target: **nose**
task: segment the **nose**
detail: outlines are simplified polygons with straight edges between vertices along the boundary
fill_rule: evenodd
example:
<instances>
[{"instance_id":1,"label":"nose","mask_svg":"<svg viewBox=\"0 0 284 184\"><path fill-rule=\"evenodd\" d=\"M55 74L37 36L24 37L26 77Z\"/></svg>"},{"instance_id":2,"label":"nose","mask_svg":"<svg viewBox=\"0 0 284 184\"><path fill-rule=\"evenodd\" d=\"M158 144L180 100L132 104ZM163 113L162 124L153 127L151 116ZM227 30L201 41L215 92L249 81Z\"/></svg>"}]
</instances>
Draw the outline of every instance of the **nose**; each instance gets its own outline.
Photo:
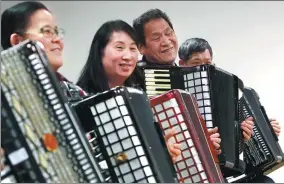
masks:
<instances>
[{"instance_id":1,"label":"nose","mask_svg":"<svg viewBox=\"0 0 284 184\"><path fill-rule=\"evenodd\" d=\"M64 41L63 38L59 37L61 36L56 35L51 39L51 43L53 44L57 44L60 45L61 49L62 49L64 45Z\"/></svg>"},{"instance_id":2,"label":"nose","mask_svg":"<svg viewBox=\"0 0 284 184\"><path fill-rule=\"evenodd\" d=\"M164 36L163 37L162 43L161 41L162 46L168 46L172 43L170 39L168 37Z\"/></svg>"},{"instance_id":3,"label":"nose","mask_svg":"<svg viewBox=\"0 0 284 184\"><path fill-rule=\"evenodd\" d=\"M64 40L62 39L64 38L59 35L54 34L52 38L53 43L54 42L58 42Z\"/></svg>"},{"instance_id":4,"label":"nose","mask_svg":"<svg viewBox=\"0 0 284 184\"><path fill-rule=\"evenodd\" d=\"M132 55L130 50L129 49L125 49L125 53L124 51L122 58L124 60L131 60L132 59Z\"/></svg>"}]
</instances>

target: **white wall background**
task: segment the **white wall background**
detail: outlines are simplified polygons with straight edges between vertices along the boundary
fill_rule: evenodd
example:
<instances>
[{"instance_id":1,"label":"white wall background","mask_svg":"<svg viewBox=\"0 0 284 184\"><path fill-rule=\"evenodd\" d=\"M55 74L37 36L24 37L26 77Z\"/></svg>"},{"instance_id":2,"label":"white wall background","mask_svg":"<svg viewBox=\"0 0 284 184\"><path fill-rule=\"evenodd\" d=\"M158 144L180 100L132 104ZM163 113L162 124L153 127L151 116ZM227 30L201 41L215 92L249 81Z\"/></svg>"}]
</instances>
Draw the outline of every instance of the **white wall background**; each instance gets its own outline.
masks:
<instances>
[{"instance_id":1,"label":"white wall background","mask_svg":"<svg viewBox=\"0 0 284 184\"><path fill-rule=\"evenodd\" d=\"M182 1L178 2L168 1L135 1L130 2L124 1L117 2L107 1L42 1L48 7L49 7L56 17L59 25L66 30L64 58L65 58L64 65L60 70L66 77L73 81L77 81L80 71L86 60L89 49L93 36L100 25L106 21L113 19L122 19L131 24L134 18L151 8L158 8L166 12L171 19L178 37L179 43L182 43L185 39L193 37L202 37L208 40L213 49L214 55L214 62L220 67L237 75L244 81L245 85L250 86L256 89L260 96L262 104L264 105L269 116L277 118L282 126L282 133L280 136L280 145L284 150L284 113L283 109L284 101L283 97L284 87L283 63L284 59L284 2L257 1L253 2L239 1L241 2L223 1L200 2L194 1ZM284 182L283 172L284 174L284 168L282 168L269 175L277 182ZM1 12L8 7L17 3L17 1L1 1Z\"/></svg>"}]
</instances>

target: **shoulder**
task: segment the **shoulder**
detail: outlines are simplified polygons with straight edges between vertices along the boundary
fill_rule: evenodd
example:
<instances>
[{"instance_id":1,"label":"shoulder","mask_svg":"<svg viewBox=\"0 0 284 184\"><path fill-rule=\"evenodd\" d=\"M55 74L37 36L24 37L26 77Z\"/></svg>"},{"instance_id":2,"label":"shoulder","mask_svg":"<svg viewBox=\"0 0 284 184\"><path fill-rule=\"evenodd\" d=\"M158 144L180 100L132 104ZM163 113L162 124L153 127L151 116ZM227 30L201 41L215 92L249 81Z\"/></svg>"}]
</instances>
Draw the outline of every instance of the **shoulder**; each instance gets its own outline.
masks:
<instances>
[{"instance_id":1,"label":"shoulder","mask_svg":"<svg viewBox=\"0 0 284 184\"><path fill-rule=\"evenodd\" d=\"M147 62L143 60L141 60L137 62L137 67L142 67L147 66Z\"/></svg>"},{"instance_id":2,"label":"shoulder","mask_svg":"<svg viewBox=\"0 0 284 184\"><path fill-rule=\"evenodd\" d=\"M144 55L143 54L141 61L140 59L137 63L137 67L139 68L142 68L149 65L150 64Z\"/></svg>"},{"instance_id":3,"label":"shoulder","mask_svg":"<svg viewBox=\"0 0 284 184\"><path fill-rule=\"evenodd\" d=\"M82 88L68 80L62 75L60 73L56 72L57 77L59 81L61 87L63 91L65 96L67 97L69 101L73 101L80 100L84 97L88 95Z\"/></svg>"}]
</instances>

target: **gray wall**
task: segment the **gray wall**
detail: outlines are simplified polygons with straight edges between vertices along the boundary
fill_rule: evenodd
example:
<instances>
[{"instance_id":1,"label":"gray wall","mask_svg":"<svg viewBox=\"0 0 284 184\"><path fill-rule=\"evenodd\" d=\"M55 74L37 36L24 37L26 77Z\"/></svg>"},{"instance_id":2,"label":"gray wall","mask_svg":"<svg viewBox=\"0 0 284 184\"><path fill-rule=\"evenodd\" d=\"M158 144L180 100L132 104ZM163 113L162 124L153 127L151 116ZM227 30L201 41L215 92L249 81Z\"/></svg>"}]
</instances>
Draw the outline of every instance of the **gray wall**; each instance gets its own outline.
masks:
<instances>
[{"instance_id":1,"label":"gray wall","mask_svg":"<svg viewBox=\"0 0 284 184\"><path fill-rule=\"evenodd\" d=\"M65 1L43 1L54 13L60 26L66 29L67 34L65 38L64 65L60 70L65 76L71 80L76 81L80 71L86 60L90 45L95 32L102 23L111 19L123 19L132 25L132 20L145 11L151 8L159 8L167 13L171 19L173 23L180 43L187 38L194 37L202 37L208 40L213 48L214 54L214 61L220 67L238 75L244 81L246 85L254 87L259 94L262 102L266 109L269 116L277 118L284 127L284 113L282 105L284 102L283 98L284 84L283 80L284 36L284 2L257 1L253 2L239 1L241 2L215 1L210 2L184 1L179 2L167 1L158 1L154 2L146 1L118 2L104 1L76 1L71 2ZM279 174L284 172L284 167L270 175L277 182L284 182L284 177ZM18 2L15 1L9 2L1 1L1 12L2 10ZM280 137L280 144L284 150L284 131Z\"/></svg>"}]
</instances>

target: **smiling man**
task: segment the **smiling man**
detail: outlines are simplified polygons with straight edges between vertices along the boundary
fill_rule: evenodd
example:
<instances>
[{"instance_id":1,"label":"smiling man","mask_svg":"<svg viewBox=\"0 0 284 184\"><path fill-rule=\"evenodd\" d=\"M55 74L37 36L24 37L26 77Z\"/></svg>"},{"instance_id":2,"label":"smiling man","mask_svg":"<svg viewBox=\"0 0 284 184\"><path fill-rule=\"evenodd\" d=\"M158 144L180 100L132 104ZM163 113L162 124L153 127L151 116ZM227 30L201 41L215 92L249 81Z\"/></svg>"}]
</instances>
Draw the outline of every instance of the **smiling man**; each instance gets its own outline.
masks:
<instances>
[{"instance_id":1,"label":"smiling man","mask_svg":"<svg viewBox=\"0 0 284 184\"><path fill-rule=\"evenodd\" d=\"M173 26L169 18L165 13L158 9L151 9L144 13L133 21L133 26L137 34L139 43L138 48L141 54L143 55L142 60L137 63L138 66L153 65L175 65L175 60L177 56L178 47L178 43Z\"/></svg>"}]
</instances>

